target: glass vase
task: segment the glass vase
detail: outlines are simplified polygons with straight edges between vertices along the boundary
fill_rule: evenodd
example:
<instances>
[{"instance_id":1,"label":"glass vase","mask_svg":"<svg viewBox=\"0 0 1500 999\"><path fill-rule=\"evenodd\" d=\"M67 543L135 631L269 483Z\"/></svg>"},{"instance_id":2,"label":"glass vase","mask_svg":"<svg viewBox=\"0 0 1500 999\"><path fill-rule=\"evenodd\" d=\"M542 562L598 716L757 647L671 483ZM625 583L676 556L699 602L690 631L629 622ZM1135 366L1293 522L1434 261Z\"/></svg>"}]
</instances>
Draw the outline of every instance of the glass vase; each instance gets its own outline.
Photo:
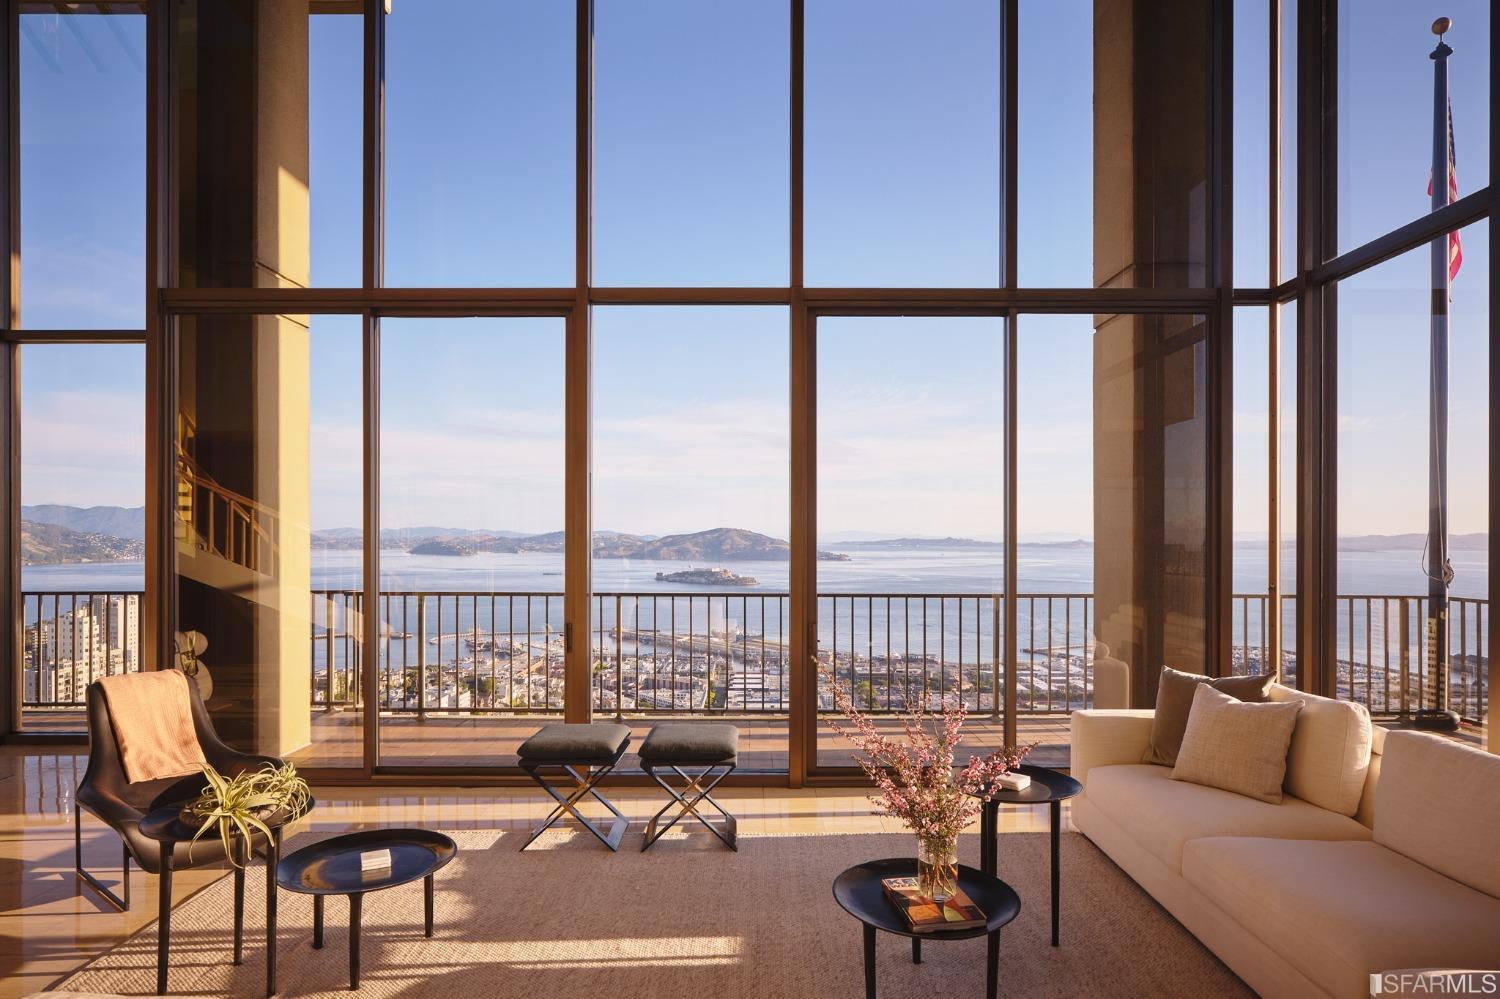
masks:
<instances>
[{"instance_id":1,"label":"glass vase","mask_svg":"<svg viewBox=\"0 0 1500 999\"><path fill-rule=\"evenodd\" d=\"M918 837L918 889L923 896L942 904L956 894L958 882L957 845L956 837L944 839L937 839Z\"/></svg>"}]
</instances>

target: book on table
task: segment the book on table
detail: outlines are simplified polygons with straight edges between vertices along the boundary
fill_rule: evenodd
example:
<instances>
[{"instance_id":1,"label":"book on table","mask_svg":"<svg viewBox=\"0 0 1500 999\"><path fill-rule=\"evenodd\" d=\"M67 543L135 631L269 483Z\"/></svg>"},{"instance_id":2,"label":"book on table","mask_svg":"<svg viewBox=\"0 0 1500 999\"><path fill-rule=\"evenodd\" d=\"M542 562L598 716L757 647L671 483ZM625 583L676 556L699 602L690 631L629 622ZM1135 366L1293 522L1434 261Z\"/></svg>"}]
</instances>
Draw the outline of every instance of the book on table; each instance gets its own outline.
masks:
<instances>
[{"instance_id":1,"label":"book on table","mask_svg":"<svg viewBox=\"0 0 1500 999\"><path fill-rule=\"evenodd\" d=\"M918 934L942 931L954 931L981 928L987 925L986 914L958 887L954 896L940 905L920 892L918 879L914 877L884 878L882 884L886 895L901 913L911 931Z\"/></svg>"},{"instance_id":2,"label":"book on table","mask_svg":"<svg viewBox=\"0 0 1500 999\"><path fill-rule=\"evenodd\" d=\"M1027 789L1031 782L1031 778L1024 773L1008 772L999 775L994 779L995 786L1001 789L1015 792Z\"/></svg>"}]
</instances>

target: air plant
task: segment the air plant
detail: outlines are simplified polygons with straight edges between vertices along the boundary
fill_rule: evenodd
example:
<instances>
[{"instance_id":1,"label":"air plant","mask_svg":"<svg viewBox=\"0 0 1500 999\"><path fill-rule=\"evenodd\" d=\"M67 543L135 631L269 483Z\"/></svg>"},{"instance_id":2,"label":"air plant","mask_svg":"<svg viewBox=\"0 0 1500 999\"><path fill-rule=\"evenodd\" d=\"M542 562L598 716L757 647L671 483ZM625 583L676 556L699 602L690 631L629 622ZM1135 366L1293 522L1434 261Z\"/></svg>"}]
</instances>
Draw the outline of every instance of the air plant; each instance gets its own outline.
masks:
<instances>
[{"instance_id":1,"label":"air plant","mask_svg":"<svg viewBox=\"0 0 1500 999\"><path fill-rule=\"evenodd\" d=\"M211 829L215 827L231 864L242 866L232 845L236 831L249 845L256 830L270 839L274 833L266 820L280 812L296 817L305 811L310 799L309 787L290 762L279 767L269 762L258 769L244 772L232 778L225 777L209 764L200 765L207 783L200 795L183 808L183 818L189 824L198 823L198 827L189 844L189 859L193 845Z\"/></svg>"}]
</instances>

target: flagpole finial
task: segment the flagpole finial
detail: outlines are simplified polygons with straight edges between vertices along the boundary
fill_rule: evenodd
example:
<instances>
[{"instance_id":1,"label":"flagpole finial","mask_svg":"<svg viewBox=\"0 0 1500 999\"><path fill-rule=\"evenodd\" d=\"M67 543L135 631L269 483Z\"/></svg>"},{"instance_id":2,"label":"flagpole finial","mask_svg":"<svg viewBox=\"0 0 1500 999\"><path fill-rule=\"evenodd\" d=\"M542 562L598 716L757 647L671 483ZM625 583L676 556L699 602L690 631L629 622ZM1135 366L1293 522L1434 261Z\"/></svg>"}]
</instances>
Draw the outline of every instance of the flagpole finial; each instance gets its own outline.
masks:
<instances>
[{"instance_id":1,"label":"flagpole finial","mask_svg":"<svg viewBox=\"0 0 1500 999\"><path fill-rule=\"evenodd\" d=\"M1432 23L1431 32L1438 36L1441 42L1443 36L1451 29L1452 23L1451 18L1445 17L1439 17Z\"/></svg>"}]
</instances>

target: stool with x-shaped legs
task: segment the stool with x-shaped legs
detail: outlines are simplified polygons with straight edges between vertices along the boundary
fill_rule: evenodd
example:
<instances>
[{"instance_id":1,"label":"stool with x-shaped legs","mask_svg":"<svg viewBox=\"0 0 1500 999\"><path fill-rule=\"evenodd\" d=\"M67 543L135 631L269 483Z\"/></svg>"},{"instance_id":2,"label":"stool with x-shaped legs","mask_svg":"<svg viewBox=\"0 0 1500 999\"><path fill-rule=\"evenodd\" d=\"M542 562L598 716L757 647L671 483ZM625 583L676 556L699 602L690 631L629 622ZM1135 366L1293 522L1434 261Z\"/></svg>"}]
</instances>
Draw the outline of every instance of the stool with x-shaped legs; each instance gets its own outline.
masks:
<instances>
[{"instance_id":1,"label":"stool with x-shaped legs","mask_svg":"<svg viewBox=\"0 0 1500 999\"><path fill-rule=\"evenodd\" d=\"M625 725L593 723L589 724L554 724L546 726L522 743L518 750L519 766L558 803L522 846L523 851L548 828L566 816L574 818L611 850L616 851L628 826L627 818L597 790L597 783L615 768L630 743L630 729ZM615 816L607 832L580 812L577 807L590 795ZM539 772L545 770L561 770L572 784L561 784L564 794ZM587 774L579 772L586 767Z\"/></svg>"},{"instance_id":2,"label":"stool with x-shaped legs","mask_svg":"<svg viewBox=\"0 0 1500 999\"><path fill-rule=\"evenodd\" d=\"M712 797L711 792L737 765L738 728L734 725L717 723L666 723L653 727L639 750L641 766L672 798L648 823L642 850L647 849L683 817L691 815L711 831L729 848L737 851L737 823L735 818ZM703 803L713 807L721 817L712 821L699 809ZM670 781L673 774L684 784L680 790ZM675 807L676 813L662 825L663 817Z\"/></svg>"}]
</instances>

